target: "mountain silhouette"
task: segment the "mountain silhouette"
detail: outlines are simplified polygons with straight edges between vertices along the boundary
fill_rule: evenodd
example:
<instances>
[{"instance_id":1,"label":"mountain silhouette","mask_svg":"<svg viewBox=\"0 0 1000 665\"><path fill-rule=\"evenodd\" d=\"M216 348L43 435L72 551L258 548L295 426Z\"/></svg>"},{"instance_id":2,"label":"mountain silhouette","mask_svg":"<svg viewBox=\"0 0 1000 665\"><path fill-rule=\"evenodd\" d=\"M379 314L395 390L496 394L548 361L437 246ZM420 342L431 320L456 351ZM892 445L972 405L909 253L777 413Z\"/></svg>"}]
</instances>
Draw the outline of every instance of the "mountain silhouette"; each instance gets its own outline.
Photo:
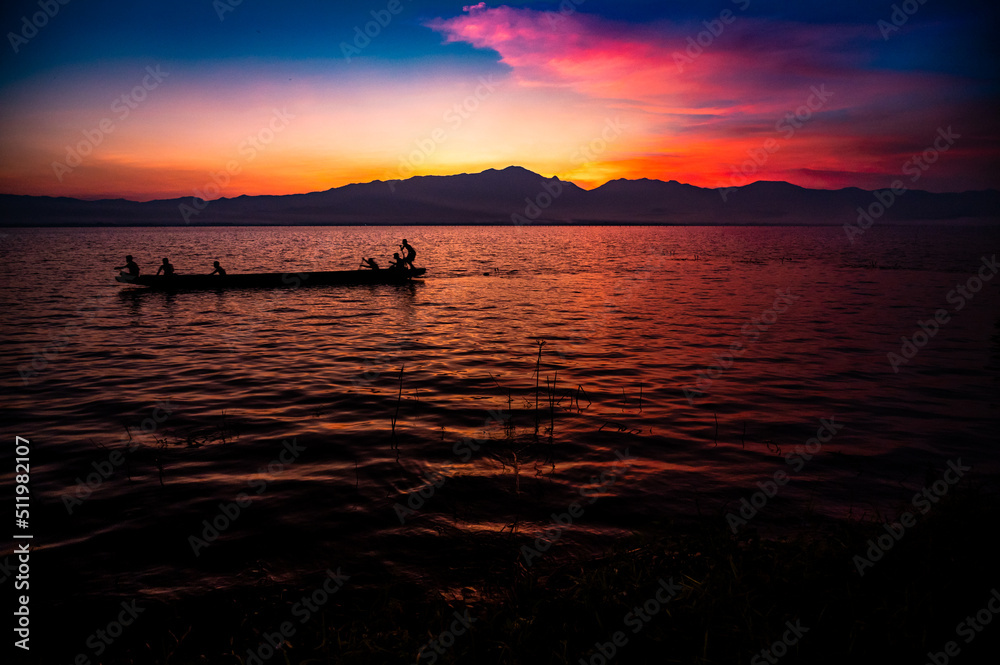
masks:
<instances>
[{"instance_id":1,"label":"mountain silhouette","mask_svg":"<svg viewBox=\"0 0 1000 665\"><path fill-rule=\"evenodd\" d=\"M38 196L0 195L1 226L325 225L544 224L655 224L674 225L775 224L782 225L855 223L861 210L885 211L876 218L879 222L912 223L940 221L996 223L1000 209L1000 192L993 190L947 193L910 190L889 200L887 189L877 193L854 188L834 190L807 189L785 182L760 181L739 188L719 189L703 188L674 181L616 179L589 191L557 178L548 178L513 165L502 170L490 169L480 173L445 176L417 176L410 179L352 184L320 192L289 195L236 196L207 202L193 197L138 202L121 199L86 200Z\"/></svg>"}]
</instances>

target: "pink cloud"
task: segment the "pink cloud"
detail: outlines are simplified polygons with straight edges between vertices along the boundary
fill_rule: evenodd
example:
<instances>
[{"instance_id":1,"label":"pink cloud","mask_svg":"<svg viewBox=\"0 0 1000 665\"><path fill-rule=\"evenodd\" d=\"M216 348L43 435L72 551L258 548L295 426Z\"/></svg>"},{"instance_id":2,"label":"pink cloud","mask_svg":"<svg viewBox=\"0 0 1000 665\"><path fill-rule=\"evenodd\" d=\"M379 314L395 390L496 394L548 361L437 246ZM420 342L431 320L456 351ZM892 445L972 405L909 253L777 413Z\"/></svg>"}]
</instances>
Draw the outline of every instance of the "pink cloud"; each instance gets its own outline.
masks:
<instances>
[{"instance_id":1,"label":"pink cloud","mask_svg":"<svg viewBox=\"0 0 1000 665\"><path fill-rule=\"evenodd\" d=\"M477 5L475 10L453 18L433 20L427 24L444 35L446 42L466 42L478 48L495 50L522 85L548 85L569 87L589 96L612 99L649 109L704 109L734 113L783 109L801 102L810 85L850 80L850 95L842 89L840 98L859 100L911 94L930 82L924 76L866 70L861 63L868 55L860 50L871 31L869 26L820 26L760 21L735 15L718 36L709 35L702 24L661 23L642 27L621 24L579 12L569 15L503 6L485 9Z\"/></svg>"},{"instance_id":2,"label":"pink cloud","mask_svg":"<svg viewBox=\"0 0 1000 665\"><path fill-rule=\"evenodd\" d=\"M747 151L769 137L782 138L776 126L786 114L811 103L808 120L795 135L796 150L788 147L757 178L789 177L817 185L823 171L831 173L830 186L844 186L843 173L897 172L900 150L879 151L880 143L919 148L941 123L956 122L972 112L960 100L965 82L940 74L879 69L870 65L881 37L871 25L813 25L762 21L736 14L715 36L702 24L661 23L641 26L619 23L578 11L569 15L506 6L487 8L478 5L460 16L430 21L427 25L443 35L447 43L462 42L497 52L519 86L569 89L584 99L639 117L647 136L632 138L634 153L622 162L673 165L680 161L699 165L705 184L744 158ZM817 104L816 89L832 93ZM697 182L698 174L688 174L687 182ZM666 171L643 174L657 178Z\"/></svg>"}]
</instances>

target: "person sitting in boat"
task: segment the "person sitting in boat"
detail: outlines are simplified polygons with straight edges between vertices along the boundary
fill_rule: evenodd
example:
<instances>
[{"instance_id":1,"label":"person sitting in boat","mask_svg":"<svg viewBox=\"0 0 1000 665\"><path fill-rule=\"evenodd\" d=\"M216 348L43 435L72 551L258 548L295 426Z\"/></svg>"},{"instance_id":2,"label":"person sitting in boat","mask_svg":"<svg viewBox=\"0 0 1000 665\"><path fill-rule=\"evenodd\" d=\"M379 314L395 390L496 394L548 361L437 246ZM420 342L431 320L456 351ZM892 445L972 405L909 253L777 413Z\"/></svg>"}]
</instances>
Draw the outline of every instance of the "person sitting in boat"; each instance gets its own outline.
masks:
<instances>
[{"instance_id":1,"label":"person sitting in boat","mask_svg":"<svg viewBox=\"0 0 1000 665\"><path fill-rule=\"evenodd\" d=\"M373 270L379 270L379 264L372 258L363 258L363 261L361 265L362 268L369 268Z\"/></svg>"},{"instance_id":2,"label":"person sitting in boat","mask_svg":"<svg viewBox=\"0 0 1000 665\"><path fill-rule=\"evenodd\" d=\"M394 261L390 261L390 269L392 270L403 271L407 270L407 265L405 259L401 258L397 252L393 254Z\"/></svg>"},{"instance_id":3,"label":"person sitting in boat","mask_svg":"<svg viewBox=\"0 0 1000 665\"><path fill-rule=\"evenodd\" d=\"M158 275L162 272L166 278L174 275L174 269L173 265L169 262L168 258L164 257L162 264L158 269L156 275Z\"/></svg>"},{"instance_id":4,"label":"person sitting in boat","mask_svg":"<svg viewBox=\"0 0 1000 665\"><path fill-rule=\"evenodd\" d=\"M218 274L220 276L225 276L226 272L224 268L222 268L219 261L214 261L213 265L214 269L210 275Z\"/></svg>"},{"instance_id":5,"label":"person sitting in boat","mask_svg":"<svg viewBox=\"0 0 1000 665\"><path fill-rule=\"evenodd\" d=\"M404 251L405 255L403 259L404 263L408 265L412 270L413 266L413 261L416 255L416 251L412 246L408 244L407 239L404 238L399 248Z\"/></svg>"},{"instance_id":6,"label":"person sitting in boat","mask_svg":"<svg viewBox=\"0 0 1000 665\"><path fill-rule=\"evenodd\" d=\"M124 266L116 267L113 269L118 270L128 270L127 274L136 277L140 274L140 269L136 262L133 259L132 255L126 255L126 262Z\"/></svg>"}]
</instances>

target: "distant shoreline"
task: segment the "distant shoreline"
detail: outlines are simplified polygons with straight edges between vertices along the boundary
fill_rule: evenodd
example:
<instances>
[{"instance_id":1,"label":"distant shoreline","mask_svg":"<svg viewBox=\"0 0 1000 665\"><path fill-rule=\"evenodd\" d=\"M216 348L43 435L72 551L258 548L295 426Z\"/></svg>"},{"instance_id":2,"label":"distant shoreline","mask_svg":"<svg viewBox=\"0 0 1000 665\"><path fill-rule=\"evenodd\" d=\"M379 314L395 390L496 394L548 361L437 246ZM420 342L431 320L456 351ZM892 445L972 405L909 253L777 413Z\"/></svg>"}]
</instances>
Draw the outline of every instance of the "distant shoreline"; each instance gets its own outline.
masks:
<instances>
[{"instance_id":1,"label":"distant shoreline","mask_svg":"<svg viewBox=\"0 0 1000 665\"><path fill-rule=\"evenodd\" d=\"M567 223L543 222L527 225L517 225L506 222L487 223L479 222L462 223L458 222L439 223L411 222L367 224L360 223L327 224L305 223L242 223L169 224L161 223L135 224L91 223L71 224L43 224L31 225L21 224L7 225L0 221L0 229L42 229L47 230L97 228L127 229L132 228L356 228L379 227L389 228L438 227L527 227L531 228L602 227L714 227L737 228L760 227L811 228L840 228L843 223L829 222L803 223L799 222L775 223L673 223L596 221ZM880 224L881 227L906 228L921 226L950 226L977 227L1000 226L1000 214L996 217L986 217L901 221L888 221Z\"/></svg>"}]
</instances>

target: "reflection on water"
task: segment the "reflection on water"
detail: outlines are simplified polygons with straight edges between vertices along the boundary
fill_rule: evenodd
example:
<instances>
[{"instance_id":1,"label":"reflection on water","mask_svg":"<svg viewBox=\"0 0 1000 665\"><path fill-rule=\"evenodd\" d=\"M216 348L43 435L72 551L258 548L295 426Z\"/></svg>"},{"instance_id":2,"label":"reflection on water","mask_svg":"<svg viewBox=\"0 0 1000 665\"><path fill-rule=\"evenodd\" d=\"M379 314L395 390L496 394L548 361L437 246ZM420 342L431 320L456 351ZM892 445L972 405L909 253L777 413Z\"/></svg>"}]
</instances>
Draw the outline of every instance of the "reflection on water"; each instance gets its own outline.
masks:
<instances>
[{"instance_id":1,"label":"reflection on water","mask_svg":"<svg viewBox=\"0 0 1000 665\"><path fill-rule=\"evenodd\" d=\"M262 559L280 576L320 566L331 554L369 559L416 576L431 574L434 559L466 538L509 538L511 551L551 526L551 516L584 495L595 500L550 553L569 556L582 544L683 515L722 514L787 464L783 456L815 435L822 419L834 419L841 428L755 519L755 527L781 529L884 509L907 497L952 456L972 461L983 478L996 475L997 283L993 281L897 374L885 356L940 306L998 245L996 230L874 227L853 247L838 228L351 228L13 230L2 248L6 422L39 441L33 484L44 500L42 543L76 560L82 590L108 583L162 593L241 582L240 574ZM411 285L160 293L120 287L109 268L130 252L148 272L166 254L181 272L198 272L218 258L231 272L340 269L392 252L403 236L416 246L429 278ZM242 492L251 502L197 557L189 540ZM90 489L85 483L117 450L123 461ZM626 453L635 459L609 484L605 475ZM291 461L279 458L290 444L302 449ZM172 407L160 423L152 416L163 403ZM124 553L111 566L107 552Z\"/></svg>"}]
</instances>

